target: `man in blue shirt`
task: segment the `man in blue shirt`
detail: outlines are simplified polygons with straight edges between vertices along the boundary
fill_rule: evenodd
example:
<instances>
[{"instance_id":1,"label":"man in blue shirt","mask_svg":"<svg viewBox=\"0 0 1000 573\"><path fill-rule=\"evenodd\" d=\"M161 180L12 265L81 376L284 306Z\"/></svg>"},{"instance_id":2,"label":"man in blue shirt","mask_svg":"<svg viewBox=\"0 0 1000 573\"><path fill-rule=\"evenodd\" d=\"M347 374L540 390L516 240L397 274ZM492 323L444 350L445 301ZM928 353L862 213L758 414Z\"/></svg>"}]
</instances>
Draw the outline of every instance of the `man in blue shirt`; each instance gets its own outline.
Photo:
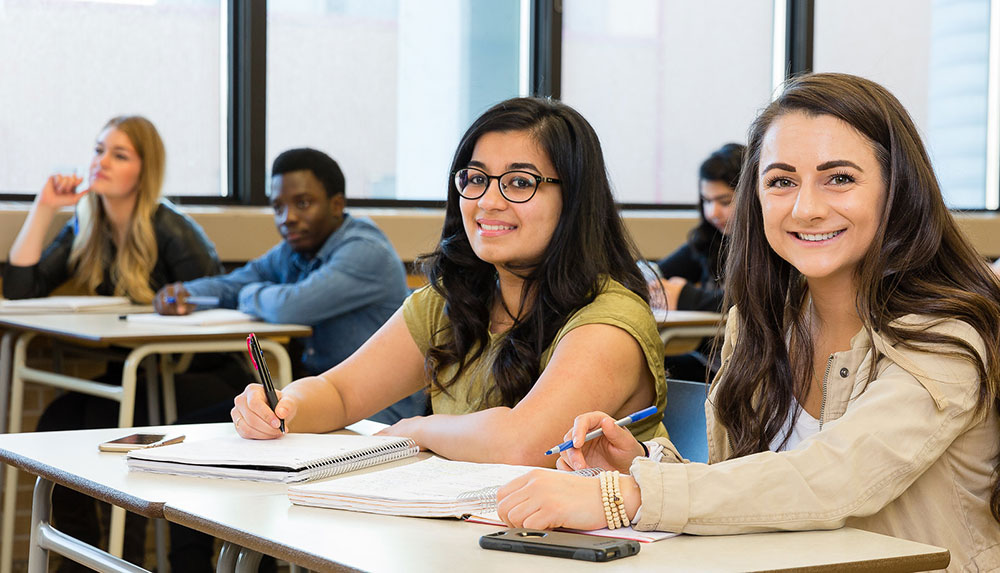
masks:
<instances>
[{"instance_id":1,"label":"man in blue shirt","mask_svg":"<svg viewBox=\"0 0 1000 573\"><path fill-rule=\"evenodd\" d=\"M213 296L219 298L219 306L241 310L269 322L305 324L313 328L313 335L305 341L300 363L306 374L316 375L339 363L355 351L397 310L408 293L404 268L387 237L369 219L354 217L345 212L345 179L337 163L325 153L302 147L282 152L273 163L270 198L276 225L284 240L262 256L227 274L167 285L157 293L153 306L162 314L186 314L196 307L185 303L187 296ZM426 396L415 394L376 414L373 419L387 423L426 413Z\"/></svg>"}]
</instances>

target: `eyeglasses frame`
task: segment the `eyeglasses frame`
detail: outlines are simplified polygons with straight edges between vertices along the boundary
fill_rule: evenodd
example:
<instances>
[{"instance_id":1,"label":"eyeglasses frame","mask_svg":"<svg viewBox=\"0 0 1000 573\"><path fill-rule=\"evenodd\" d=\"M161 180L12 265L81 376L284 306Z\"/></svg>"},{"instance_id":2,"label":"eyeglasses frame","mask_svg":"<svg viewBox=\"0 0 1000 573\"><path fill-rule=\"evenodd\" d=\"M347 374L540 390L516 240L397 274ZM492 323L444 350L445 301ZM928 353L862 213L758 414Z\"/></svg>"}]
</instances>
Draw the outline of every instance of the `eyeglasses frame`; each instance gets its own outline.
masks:
<instances>
[{"instance_id":1,"label":"eyeglasses frame","mask_svg":"<svg viewBox=\"0 0 1000 573\"><path fill-rule=\"evenodd\" d=\"M531 200L537 192L541 183L550 183L561 184L561 179L541 176L531 172L519 169L510 170L495 176L491 175L480 169L475 167L467 167L452 172L451 176L460 198L471 200L478 200L487 192L493 180L496 179L498 188L503 198L509 202L518 204L525 203ZM511 173L519 173L527 175L535 180L535 185L534 189L529 197L523 200L514 200L507 196L501 181L502 178ZM465 171L467 170L474 170L480 173L487 178L487 182L483 189L483 192L478 195L471 197L464 195L460 189L455 179L460 171Z\"/></svg>"}]
</instances>

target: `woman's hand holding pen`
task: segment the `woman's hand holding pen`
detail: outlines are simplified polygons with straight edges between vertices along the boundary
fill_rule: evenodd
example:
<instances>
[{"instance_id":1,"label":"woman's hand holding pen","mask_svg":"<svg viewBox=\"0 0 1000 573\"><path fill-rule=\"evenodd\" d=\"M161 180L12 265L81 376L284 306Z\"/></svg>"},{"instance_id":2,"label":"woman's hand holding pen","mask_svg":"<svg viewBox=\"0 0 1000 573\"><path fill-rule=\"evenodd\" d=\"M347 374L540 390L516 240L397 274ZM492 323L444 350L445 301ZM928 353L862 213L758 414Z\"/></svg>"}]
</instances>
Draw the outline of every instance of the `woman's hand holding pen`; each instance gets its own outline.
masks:
<instances>
[{"instance_id":1,"label":"woman's hand holding pen","mask_svg":"<svg viewBox=\"0 0 1000 573\"><path fill-rule=\"evenodd\" d=\"M628 429L616 425L614 418L602 412L590 412L576 417L573 426L565 435L564 440L573 440L576 446L561 452L555 467L562 470L572 471L589 467L599 467L609 470L616 470L627 474L633 459L644 455L643 447L632 435ZM584 442L587 433L598 428L603 431L603 436Z\"/></svg>"},{"instance_id":2,"label":"woman's hand holding pen","mask_svg":"<svg viewBox=\"0 0 1000 573\"><path fill-rule=\"evenodd\" d=\"M46 181L41 191L36 198L36 204L55 210L64 207L76 205L79 201L90 189L85 189L77 193L77 187L83 182L83 178L76 175L62 175L56 174L50 176Z\"/></svg>"},{"instance_id":3,"label":"woman's hand holding pen","mask_svg":"<svg viewBox=\"0 0 1000 573\"><path fill-rule=\"evenodd\" d=\"M236 430L241 437L251 439L273 439L281 436L280 423L282 419L287 423L295 416L297 405L295 399L291 396L283 396L281 390L276 390L278 402L273 412L268 404L264 389L261 384L250 383L243 392L234 399L234 405L231 414Z\"/></svg>"}]
</instances>

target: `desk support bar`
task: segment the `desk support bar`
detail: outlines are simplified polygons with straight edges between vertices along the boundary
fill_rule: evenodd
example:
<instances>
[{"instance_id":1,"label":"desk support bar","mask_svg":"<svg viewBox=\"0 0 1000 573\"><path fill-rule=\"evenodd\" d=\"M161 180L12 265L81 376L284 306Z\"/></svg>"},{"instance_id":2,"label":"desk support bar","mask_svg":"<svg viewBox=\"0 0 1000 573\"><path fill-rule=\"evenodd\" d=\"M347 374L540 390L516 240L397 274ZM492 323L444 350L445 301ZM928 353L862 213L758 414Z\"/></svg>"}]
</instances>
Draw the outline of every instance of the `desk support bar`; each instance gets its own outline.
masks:
<instances>
[{"instance_id":1,"label":"desk support bar","mask_svg":"<svg viewBox=\"0 0 1000 573\"><path fill-rule=\"evenodd\" d=\"M51 496L54 483L40 477L36 481L33 496L31 524L31 538L28 567L28 573L46 573L48 569L48 559L51 551L102 573L149 573L146 569L109 554L88 544L71 537L53 528L48 522L51 510Z\"/></svg>"},{"instance_id":2,"label":"desk support bar","mask_svg":"<svg viewBox=\"0 0 1000 573\"><path fill-rule=\"evenodd\" d=\"M104 384L31 368L26 365L26 349L36 333L22 332L14 345L10 391L10 403L9 432L14 433L21 432L24 386L25 382L36 382L120 401L119 428L130 428L133 424L135 393L138 366L146 357L158 354L245 351L245 341L242 336L228 339L175 342L140 343L128 353L123 366L121 386ZM18 469L8 465L5 469L3 508L0 524L0 573L10 573L12 564ZM271 354L278 363L276 384L280 389L291 382L291 360L283 346L273 340L262 338L260 342L261 348ZM113 506L109 536L109 550L112 555L120 556L122 551L125 510ZM0 394L6 394L6 388L0 385Z\"/></svg>"}]
</instances>

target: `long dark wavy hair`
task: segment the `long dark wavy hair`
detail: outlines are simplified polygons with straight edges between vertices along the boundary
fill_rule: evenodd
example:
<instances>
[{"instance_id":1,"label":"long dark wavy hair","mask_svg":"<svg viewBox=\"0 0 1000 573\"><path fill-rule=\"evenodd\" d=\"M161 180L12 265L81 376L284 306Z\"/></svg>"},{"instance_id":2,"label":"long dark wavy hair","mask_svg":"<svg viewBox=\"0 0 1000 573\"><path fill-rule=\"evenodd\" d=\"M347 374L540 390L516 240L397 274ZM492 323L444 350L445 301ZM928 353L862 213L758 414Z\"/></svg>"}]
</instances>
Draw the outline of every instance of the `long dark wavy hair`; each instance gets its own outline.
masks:
<instances>
[{"instance_id":1,"label":"long dark wavy hair","mask_svg":"<svg viewBox=\"0 0 1000 573\"><path fill-rule=\"evenodd\" d=\"M724 234L705 218L704 201L699 191L699 211L700 223L688 233L688 243L695 255L702 258L715 277L723 277L726 255ZM723 183L735 190L737 186L745 153L746 146L736 143L727 143L715 151L700 164L699 171L699 185L706 181L715 181Z\"/></svg>"},{"instance_id":2,"label":"long dark wavy hair","mask_svg":"<svg viewBox=\"0 0 1000 573\"><path fill-rule=\"evenodd\" d=\"M874 331L909 348L921 350L921 344L944 344L952 349L949 354L965 358L976 366L981 381L978 406L981 414L992 405L1000 406L1000 283L958 228L944 202L930 161L909 114L892 94L875 82L844 74L811 74L789 80L782 94L763 111L750 127L748 150L738 187L730 229L726 292L729 303L737 305L739 316L738 341L726 367L715 383L720 385L714 402L720 422L727 428L735 457L764 451L778 434L792 407L794 395L804 395L812 376L812 341L803 311L808 299L807 285L798 271L771 250L764 233L762 210L757 191L762 141L773 121L785 114L797 112L812 116L829 115L848 123L868 140L880 165L888 195L874 240L855 271L857 290L856 309L870 337ZM894 319L913 314L960 319L974 328L985 342L985 357L967 342L954 337L892 325ZM995 480L989 505L994 518L1000 522L1000 483ZM868 374L870 383L877 372L873 367ZM1000 470L1000 459L995 461L995 477ZM874 349L875 364L883 356Z\"/></svg>"},{"instance_id":3,"label":"long dark wavy hair","mask_svg":"<svg viewBox=\"0 0 1000 573\"><path fill-rule=\"evenodd\" d=\"M495 384L484 385L483 405L498 397L500 404L511 407L527 394L540 374L540 357L572 314L593 301L607 279L614 279L646 301L649 293L636 263L636 249L625 230L613 197L599 140L591 125L574 109L556 100L537 98L514 98L497 104L481 115L462 137L451 166L451 172L467 167L479 137L492 132L528 132L548 155L561 182L562 211L550 241L540 259L527 266L507 269L524 279L521 309L510 309L517 318L498 348L491 370ZM445 392L468 366L482 355L488 343L491 310L499 294L495 266L476 257L466 233L460 208L461 197L449 175L446 213L441 238L436 250L419 261L431 284L445 299L450 326L446 332L436 333L425 364L433 386ZM458 367L452 378L441 380L442 369L457 363Z\"/></svg>"}]
</instances>

